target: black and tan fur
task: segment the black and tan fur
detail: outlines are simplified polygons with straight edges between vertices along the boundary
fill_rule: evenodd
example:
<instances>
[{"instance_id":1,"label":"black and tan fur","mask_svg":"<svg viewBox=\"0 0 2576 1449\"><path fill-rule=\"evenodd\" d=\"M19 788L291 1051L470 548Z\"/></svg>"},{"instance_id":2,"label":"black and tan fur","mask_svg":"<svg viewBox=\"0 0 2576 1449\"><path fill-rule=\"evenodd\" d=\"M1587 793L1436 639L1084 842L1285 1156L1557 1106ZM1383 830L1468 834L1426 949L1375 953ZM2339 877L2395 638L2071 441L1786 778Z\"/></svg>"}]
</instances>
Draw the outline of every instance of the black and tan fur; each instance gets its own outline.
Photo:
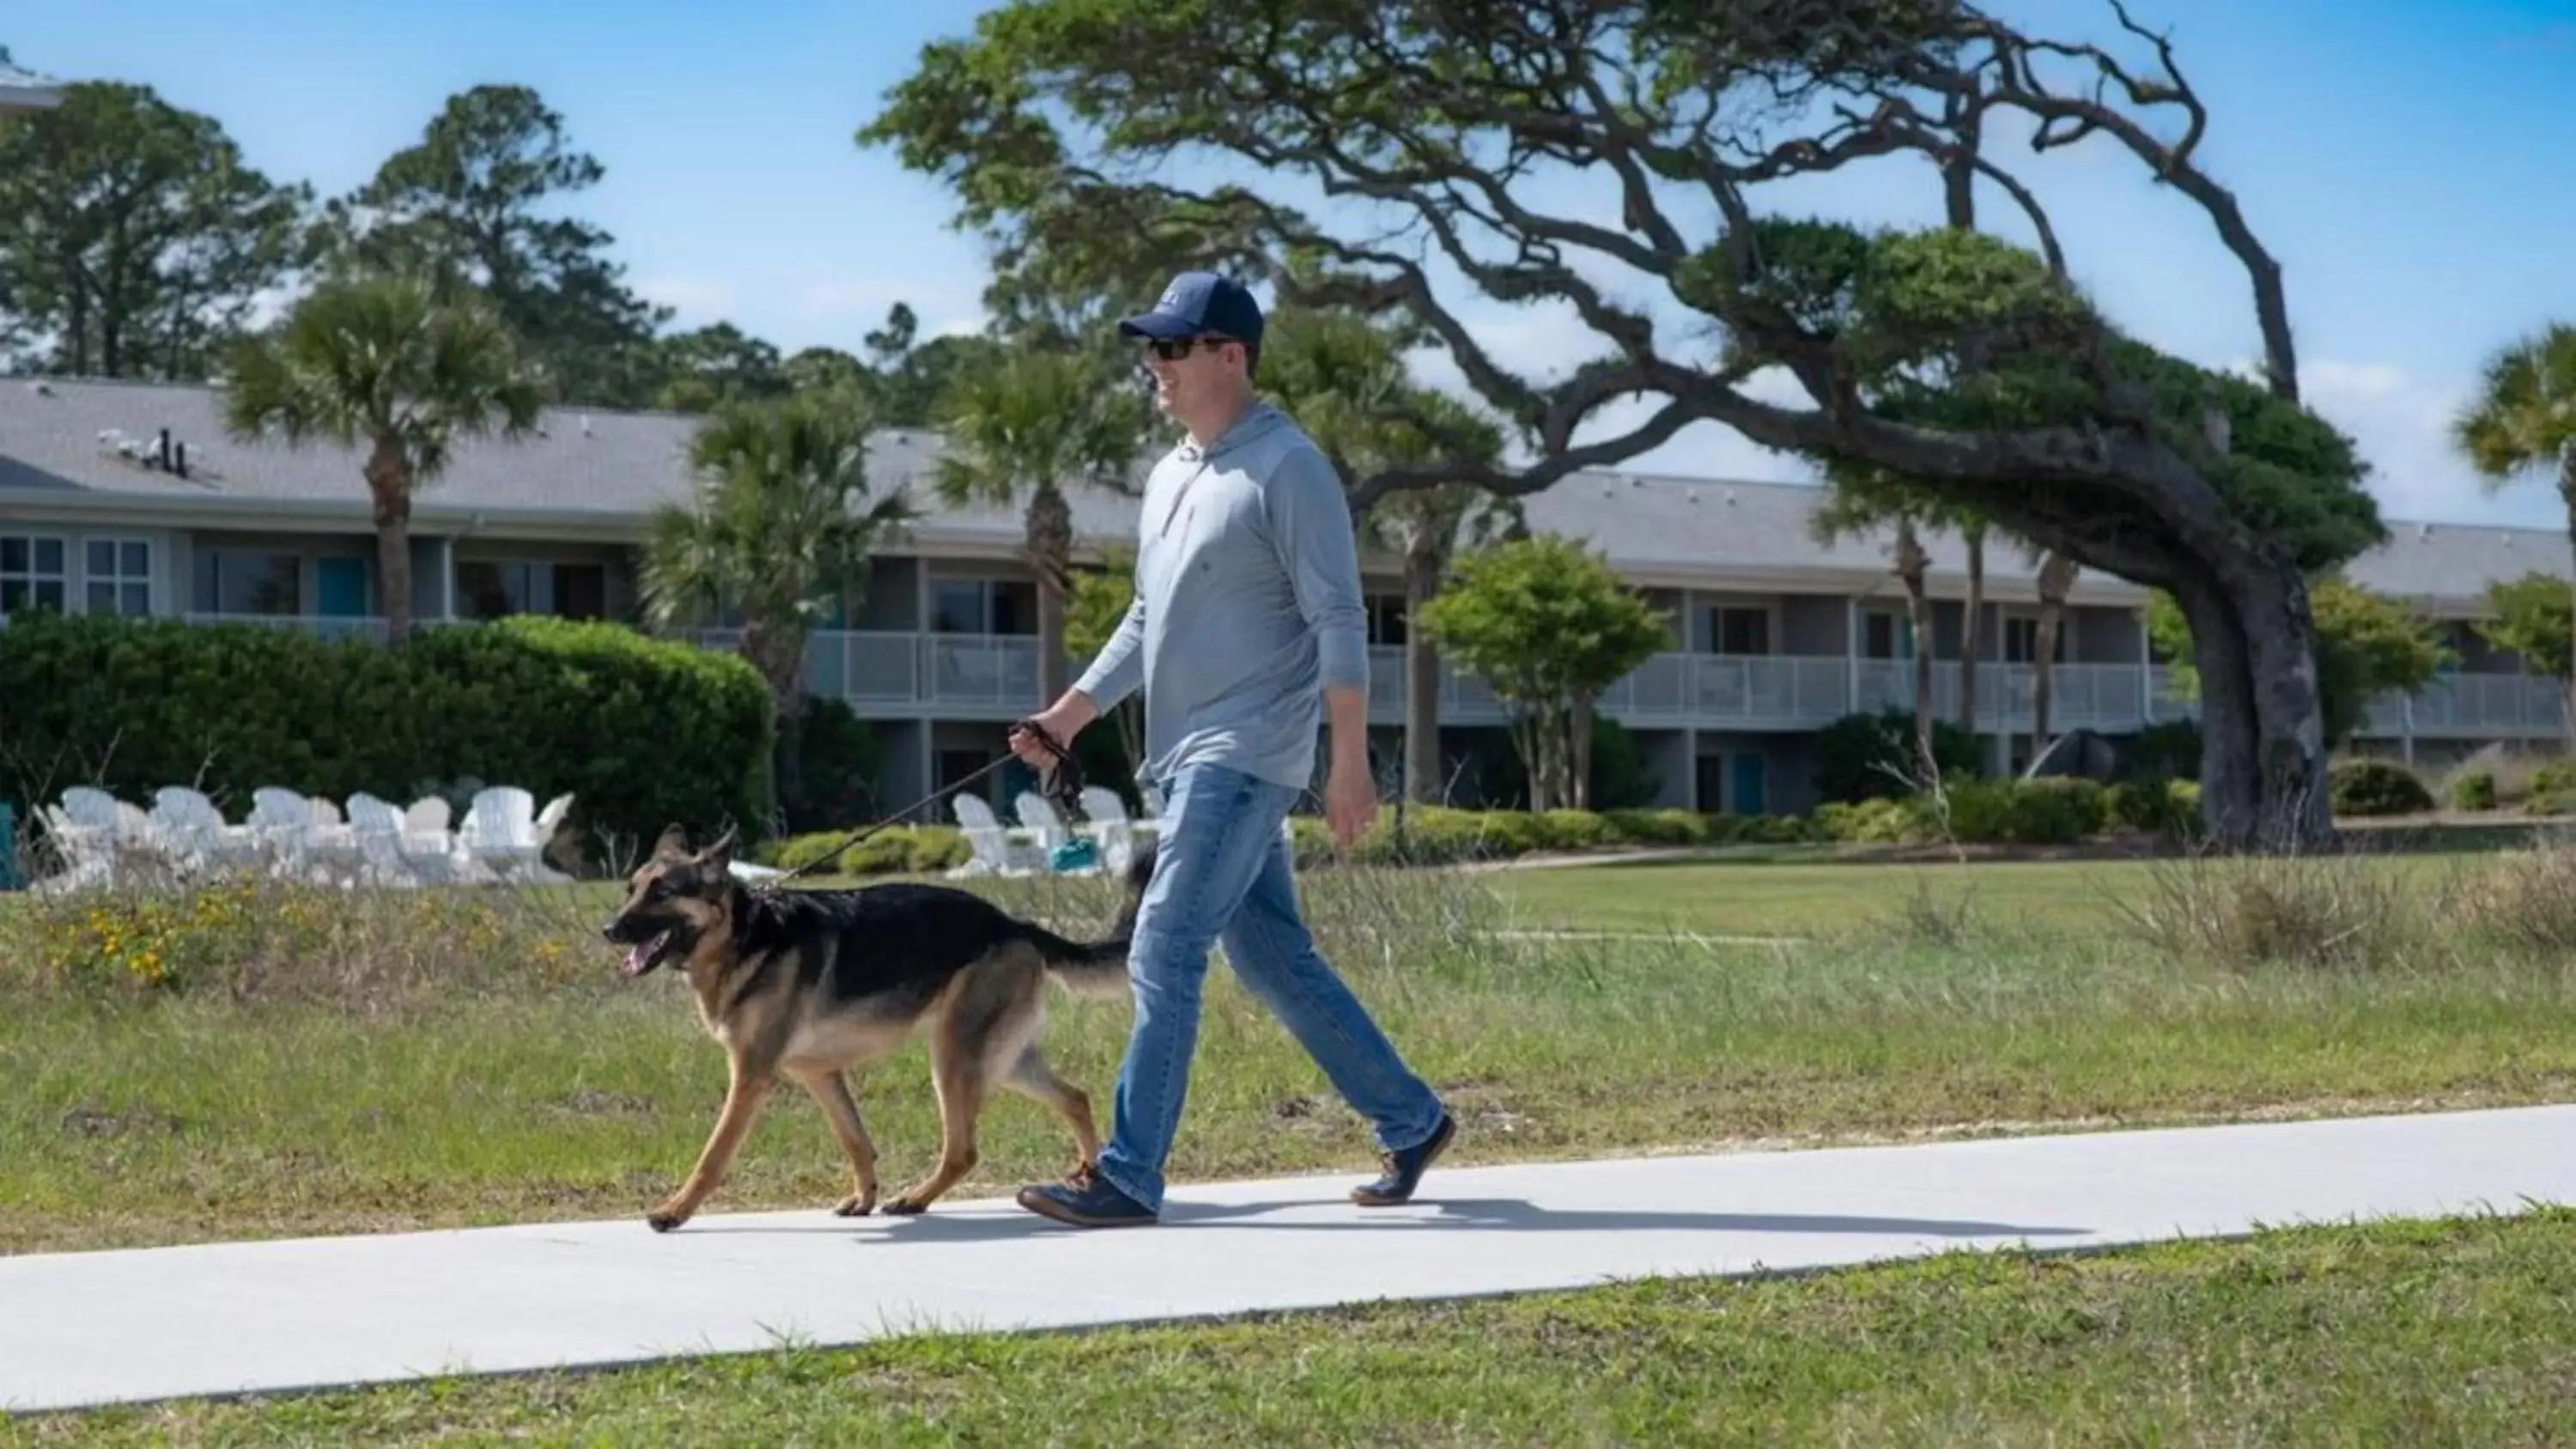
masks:
<instances>
[{"instance_id":1,"label":"black and tan fur","mask_svg":"<svg viewBox=\"0 0 2576 1449\"><path fill-rule=\"evenodd\" d=\"M925 1032L944 1136L937 1167L884 1204L888 1213L920 1213L977 1165L977 1121L992 1086L1009 1087L1045 1104L1064 1118L1078 1145L1077 1177L1096 1165L1099 1141L1088 1094L1053 1074L1039 1046L1049 976L1085 993L1126 996L1128 944L1154 857L1143 845L1128 873L1125 901L1109 939L1086 943L1060 937L964 889L898 882L855 889L751 891L730 873L734 833L695 853L675 825L630 880L630 895L602 932L609 941L631 947L623 970L637 978L669 963L684 971L704 1027L729 1055L730 1086L712 1135L682 1186L646 1216L653 1229L669 1232L693 1216L719 1185L761 1105L784 1078L799 1085L820 1105L852 1169L852 1191L833 1210L844 1216L866 1215L877 1205L876 1151L843 1076Z\"/></svg>"}]
</instances>

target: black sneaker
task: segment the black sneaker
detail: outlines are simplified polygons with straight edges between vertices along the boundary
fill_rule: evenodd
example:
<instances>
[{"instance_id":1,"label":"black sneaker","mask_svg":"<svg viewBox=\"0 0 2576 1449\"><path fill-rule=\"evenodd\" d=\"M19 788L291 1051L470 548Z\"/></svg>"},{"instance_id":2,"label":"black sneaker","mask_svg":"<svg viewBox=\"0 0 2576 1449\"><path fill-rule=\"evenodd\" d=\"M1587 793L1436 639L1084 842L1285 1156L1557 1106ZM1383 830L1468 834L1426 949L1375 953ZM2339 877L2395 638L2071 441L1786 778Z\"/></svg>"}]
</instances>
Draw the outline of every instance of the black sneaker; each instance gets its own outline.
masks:
<instances>
[{"instance_id":1,"label":"black sneaker","mask_svg":"<svg viewBox=\"0 0 2576 1449\"><path fill-rule=\"evenodd\" d=\"M1444 1112L1441 1122L1430 1138L1420 1145L1401 1152L1382 1154L1385 1170L1379 1178L1352 1190L1351 1200L1364 1207L1392 1206L1409 1201L1423 1174L1450 1143L1456 1132L1454 1118Z\"/></svg>"},{"instance_id":2,"label":"black sneaker","mask_svg":"<svg viewBox=\"0 0 2576 1449\"><path fill-rule=\"evenodd\" d=\"M1068 1225L1089 1228L1156 1224L1159 1214L1135 1201L1097 1174L1085 1174L1066 1183L1023 1187L1015 1199L1024 1209Z\"/></svg>"}]
</instances>

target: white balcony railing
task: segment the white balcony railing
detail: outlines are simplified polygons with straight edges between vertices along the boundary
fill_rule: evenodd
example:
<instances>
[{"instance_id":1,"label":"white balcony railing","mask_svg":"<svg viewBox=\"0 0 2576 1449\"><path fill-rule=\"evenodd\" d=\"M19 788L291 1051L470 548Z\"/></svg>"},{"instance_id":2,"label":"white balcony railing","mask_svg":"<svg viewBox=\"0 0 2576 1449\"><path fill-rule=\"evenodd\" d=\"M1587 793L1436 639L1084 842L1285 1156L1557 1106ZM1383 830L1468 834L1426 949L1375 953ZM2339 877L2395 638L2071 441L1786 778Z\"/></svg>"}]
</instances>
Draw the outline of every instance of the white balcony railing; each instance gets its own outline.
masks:
<instances>
[{"instance_id":1,"label":"white balcony railing","mask_svg":"<svg viewBox=\"0 0 2576 1449\"><path fill-rule=\"evenodd\" d=\"M1741 656L1669 652L1657 654L1604 694L1597 705L1606 716L1642 726L1769 729L1816 729L1847 713L1913 705L1912 661L1822 656ZM809 638L806 688L843 699L861 712L1013 714L1037 705L1037 641L1031 637L824 630ZM2365 732L2382 737L2555 740L2564 729L2566 695L2556 680L2525 674L2448 674L2412 697L2383 697L2370 706ZM2057 665L2053 677L2052 726L2126 732L2146 723L2192 718L2197 706L2170 698L2165 666L2083 663ZM2033 668L1990 661L1978 672L1979 723L1987 730L2028 730L2032 724ZM327 637L384 637L381 618L191 612L187 621L303 629ZM1439 693L1441 718L1455 725L1490 725L1505 713L1485 683L1443 664ZM1404 648L1371 648L1371 719L1388 724L1401 722L1406 694ZM1956 660L1940 660L1933 675L1935 714L1956 719L1959 681ZM716 649L735 647L740 631L702 628L687 636ZM415 626L426 630L446 621L424 617Z\"/></svg>"}]
</instances>

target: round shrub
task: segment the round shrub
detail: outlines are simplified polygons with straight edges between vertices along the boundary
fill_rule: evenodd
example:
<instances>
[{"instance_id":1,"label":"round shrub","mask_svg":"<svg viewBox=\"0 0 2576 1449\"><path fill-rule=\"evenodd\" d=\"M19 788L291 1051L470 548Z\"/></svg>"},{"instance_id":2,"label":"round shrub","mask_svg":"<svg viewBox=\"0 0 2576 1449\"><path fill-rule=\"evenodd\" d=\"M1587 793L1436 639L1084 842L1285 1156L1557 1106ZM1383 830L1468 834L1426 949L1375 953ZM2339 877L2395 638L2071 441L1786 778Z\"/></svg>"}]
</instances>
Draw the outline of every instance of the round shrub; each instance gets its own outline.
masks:
<instances>
[{"instance_id":1,"label":"round shrub","mask_svg":"<svg viewBox=\"0 0 2576 1449\"><path fill-rule=\"evenodd\" d=\"M1912 712L1891 707L1874 714L1854 713L1835 720L1818 735L1816 784L1821 800L1846 802L1903 796L1921 774ZM1943 778L1973 779L1979 771L1982 752L1974 738L1945 720L1933 726L1933 753Z\"/></svg>"},{"instance_id":2,"label":"round shrub","mask_svg":"<svg viewBox=\"0 0 2576 1449\"><path fill-rule=\"evenodd\" d=\"M2356 759L2337 762L2329 770L2329 789L2333 811L2338 815L2358 818L2422 813L2434 809L2433 797L2419 778L2397 762L2375 759Z\"/></svg>"},{"instance_id":3,"label":"round shrub","mask_svg":"<svg viewBox=\"0 0 2576 1449\"><path fill-rule=\"evenodd\" d=\"M2492 811L2499 805L2498 783L2494 772L2482 769L2464 772L2452 781L2450 787L2450 802L2453 808L2462 811Z\"/></svg>"}]
</instances>

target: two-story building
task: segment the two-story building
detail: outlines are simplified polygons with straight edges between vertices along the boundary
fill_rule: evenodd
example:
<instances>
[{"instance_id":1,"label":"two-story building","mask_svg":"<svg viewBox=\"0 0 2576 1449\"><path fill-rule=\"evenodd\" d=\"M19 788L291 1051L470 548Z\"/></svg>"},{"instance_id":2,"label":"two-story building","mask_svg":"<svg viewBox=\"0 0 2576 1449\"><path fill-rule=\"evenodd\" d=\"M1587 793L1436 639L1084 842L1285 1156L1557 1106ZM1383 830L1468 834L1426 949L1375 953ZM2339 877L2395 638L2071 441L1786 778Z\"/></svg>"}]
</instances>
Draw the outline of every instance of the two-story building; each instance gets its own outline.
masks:
<instances>
[{"instance_id":1,"label":"two-story building","mask_svg":"<svg viewBox=\"0 0 2576 1449\"><path fill-rule=\"evenodd\" d=\"M1749 813L1809 807L1815 733L1847 712L1910 704L1913 635L1883 539L1819 546L1808 531L1816 491L1795 485L1584 472L1527 500L1531 527L1586 539L1667 614L1675 639L1599 703L1634 733L1668 805ZM0 380L0 612L40 607L260 623L326 632L377 631L374 543L357 454L324 445L297 450L230 439L207 387L25 378ZM999 752L1002 726L1038 706L1035 595L1016 509L947 510L928 487L938 435L890 429L873 442L870 465L878 490L911 489L925 516L886 549L812 646L807 683L875 723L885 761L882 798L907 802L972 772ZM639 550L653 506L689 498L686 416L554 410L525 442L468 442L414 505L413 609L424 625L522 612L631 620ZM2462 655L2457 667L2420 694L2378 702L2359 748L2432 762L2501 741L2550 746L2562 736L2561 688L2482 644L2470 627L2488 582L2533 572L2570 576L2570 545L2557 532L2406 522L2349 573L2443 621ZM2053 725L2118 735L2184 715L2144 630L2143 589L2089 572L2078 577L2055 655ZM2007 543L1989 547L1978 641L1977 727L1999 769L2027 759L2037 615L2034 565ZM1368 556L1373 720L1385 760L1400 759L1405 623L1397 559ZM1955 719L1966 576L1959 542L1931 540L1939 713ZM1444 670L1441 717L1448 743L1503 722L1494 698L1477 681ZM1133 538L1135 503L1100 490L1075 491L1075 525L1087 549Z\"/></svg>"}]
</instances>

